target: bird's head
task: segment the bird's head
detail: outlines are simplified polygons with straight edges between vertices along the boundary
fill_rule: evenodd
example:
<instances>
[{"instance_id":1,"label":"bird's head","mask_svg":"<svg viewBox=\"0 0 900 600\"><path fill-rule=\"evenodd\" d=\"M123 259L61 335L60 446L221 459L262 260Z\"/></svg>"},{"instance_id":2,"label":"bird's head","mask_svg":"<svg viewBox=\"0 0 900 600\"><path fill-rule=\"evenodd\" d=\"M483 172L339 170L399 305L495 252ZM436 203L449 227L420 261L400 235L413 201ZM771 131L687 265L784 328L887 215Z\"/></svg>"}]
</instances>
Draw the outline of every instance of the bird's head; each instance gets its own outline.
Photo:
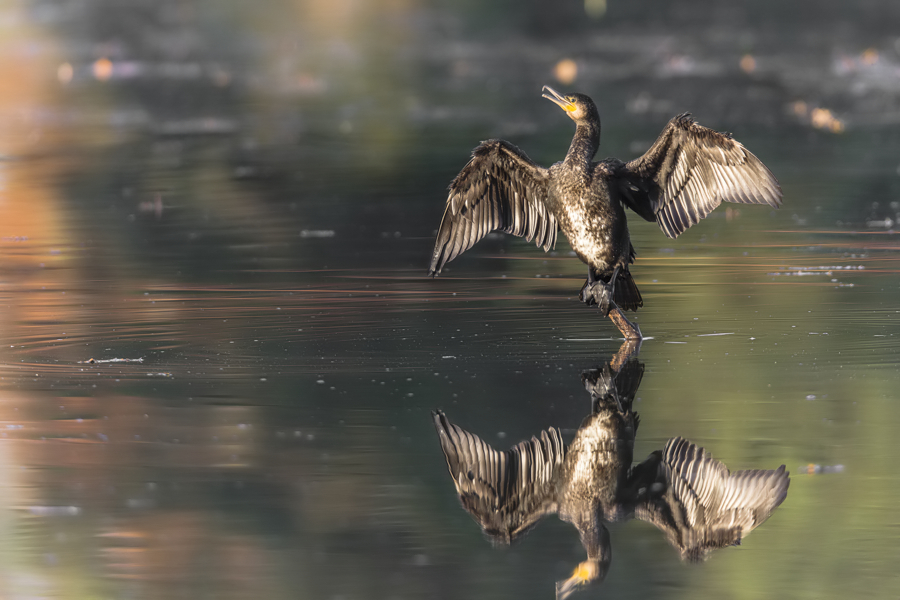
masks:
<instances>
[{"instance_id":1,"label":"bird's head","mask_svg":"<svg viewBox=\"0 0 900 600\"><path fill-rule=\"evenodd\" d=\"M589 96L578 93L563 95L548 86L544 86L542 96L550 100L562 108L570 118L577 122L590 119L599 120L599 114L595 104Z\"/></svg>"},{"instance_id":2,"label":"bird's head","mask_svg":"<svg viewBox=\"0 0 900 600\"><path fill-rule=\"evenodd\" d=\"M568 579L556 582L556 596L557 600L564 600L575 592L595 583L602 581L605 577L610 565L610 561L594 560L589 559L579 564Z\"/></svg>"}]
</instances>

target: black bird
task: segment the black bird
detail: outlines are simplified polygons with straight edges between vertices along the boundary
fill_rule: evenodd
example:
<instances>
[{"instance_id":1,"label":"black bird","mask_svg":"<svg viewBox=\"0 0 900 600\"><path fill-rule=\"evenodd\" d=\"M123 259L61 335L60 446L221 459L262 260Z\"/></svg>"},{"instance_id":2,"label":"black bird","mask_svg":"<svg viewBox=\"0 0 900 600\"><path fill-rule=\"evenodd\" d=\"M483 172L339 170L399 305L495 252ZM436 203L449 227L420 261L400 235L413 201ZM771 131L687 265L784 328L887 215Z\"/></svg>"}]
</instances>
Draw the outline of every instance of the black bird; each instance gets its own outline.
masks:
<instances>
[{"instance_id":1,"label":"black bird","mask_svg":"<svg viewBox=\"0 0 900 600\"><path fill-rule=\"evenodd\" d=\"M633 466L633 446L640 418L630 407L643 373L643 364L631 359L617 372L609 366L583 373L583 381L593 400L592 413L584 420L567 450L558 429L550 428L504 452L498 452L476 436L451 423L440 410L432 413L447 465L462 504L494 543L511 544L537 524L543 516L555 513L576 527L588 557L566 579L557 583L557 599L565 598L584 585L602 582L611 562L610 536L605 524L638 518L657 526L685 560L700 561L713 549L740 544L742 537L766 520L788 495L789 475L783 465L775 470L730 471L699 447L680 437L670 439L663 450L652 453L644 462Z\"/></svg>"},{"instance_id":2,"label":"black bird","mask_svg":"<svg viewBox=\"0 0 900 600\"><path fill-rule=\"evenodd\" d=\"M548 251L554 244L560 227L577 255L590 268L579 298L589 305L595 303L612 318L627 339L640 339L641 333L619 310L637 310L644 302L628 268L635 258L626 223L625 205L647 221L656 221L667 237L674 238L706 216L723 201L780 207L782 194L778 181L760 160L729 135L699 125L686 113L671 119L650 149L642 156L626 163L613 157L593 163L600 142L601 122L592 98L582 94L562 95L545 85L542 95L560 106L576 124L576 132L565 159L546 169L535 164L519 148L503 140L487 140L474 149L471 160L450 184L446 207L436 239L428 275L438 275L443 267L489 233L497 230L523 237Z\"/></svg>"}]
</instances>

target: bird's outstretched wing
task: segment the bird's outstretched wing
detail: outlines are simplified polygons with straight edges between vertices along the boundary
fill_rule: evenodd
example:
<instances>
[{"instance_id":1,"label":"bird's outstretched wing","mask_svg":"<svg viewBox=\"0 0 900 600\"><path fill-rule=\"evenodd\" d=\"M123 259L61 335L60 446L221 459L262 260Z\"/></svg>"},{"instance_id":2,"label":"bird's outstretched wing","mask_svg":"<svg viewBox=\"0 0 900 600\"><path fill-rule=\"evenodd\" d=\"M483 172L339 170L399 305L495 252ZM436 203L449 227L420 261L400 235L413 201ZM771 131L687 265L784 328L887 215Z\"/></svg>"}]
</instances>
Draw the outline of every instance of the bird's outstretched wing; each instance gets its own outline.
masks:
<instances>
[{"instance_id":1,"label":"bird's outstretched wing","mask_svg":"<svg viewBox=\"0 0 900 600\"><path fill-rule=\"evenodd\" d=\"M656 486L664 485L664 491L649 489L645 500L635 507L636 518L652 523L664 533L669 542L681 552L682 558L701 561L713 549L739 544L743 536L765 521L785 499L790 481L784 465L775 470L747 470L730 473L724 464L714 459L701 448L679 437L669 440L661 455L655 457L658 461Z\"/></svg>"},{"instance_id":2,"label":"bird's outstretched wing","mask_svg":"<svg viewBox=\"0 0 900 600\"><path fill-rule=\"evenodd\" d=\"M777 207L781 204L782 193L776 178L760 160L730 136L699 125L686 113L674 118L667 124L656 141L644 155L625 164L617 171L617 180L625 203L646 220L655 220L666 235L671 238L676 237L705 217L722 202L761 204Z\"/></svg>"},{"instance_id":3,"label":"bird's outstretched wing","mask_svg":"<svg viewBox=\"0 0 900 600\"><path fill-rule=\"evenodd\" d=\"M549 171L535 164L517 147L502 140L488 140L480 144L473 152L472 158L450 185L446 208L437 235L428 275L439 274L444 265L468 249L490 232L499 230L532 240L546 251L555 245L557 234L557 221L545 205L549 179Z\"/></svg>"},{"instance_id":4,"label":"bird's outstretched wing","mask_svg":"<svg viewBox=\"0 0 900 600\"><path fill-rule=\"evenodd\" d=\"M494 542L508 544L524 534L544 516L557 511L556 476L564 460L565 448L559 431L554 428L541 432L540 436L521 442L506 452L498 452L476 436L452 424L441 411L433 411L433 417L450 473L463 506Z\"/></svg>"}]
</instances>

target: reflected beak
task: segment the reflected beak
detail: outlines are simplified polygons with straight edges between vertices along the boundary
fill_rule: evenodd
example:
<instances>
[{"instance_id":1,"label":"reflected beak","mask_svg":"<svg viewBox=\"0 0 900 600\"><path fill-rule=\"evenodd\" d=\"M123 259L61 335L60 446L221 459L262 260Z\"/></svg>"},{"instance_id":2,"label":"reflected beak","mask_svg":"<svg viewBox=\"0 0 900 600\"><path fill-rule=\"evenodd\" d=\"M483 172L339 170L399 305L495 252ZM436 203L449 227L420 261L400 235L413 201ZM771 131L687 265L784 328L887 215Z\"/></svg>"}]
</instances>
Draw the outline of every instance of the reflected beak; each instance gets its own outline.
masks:
<instances>
[{"instance_id":1,"label":"reflected beak","mask_svg":"<svg viewBox=\"0 0 900 600\"><path fill-rule=\"evenodd\" d=\"M566 100L563 96L553 89L548 86L544 86L542 89L542 97L546 98L554 102L564 110L568 112L573 112L576 108L575 104Z\"/></svg>"},{"instance_id":2,"label":"reflected beak","mask_svg":"<svg viewBox=\"0 0 900 600\"><path fill-rule=\"evenodd\" d=\"M579 564L568 579L556 582L556 596L557 600L564 600L578 590L587 585L600 582L604 579L609 567L609 560L602 562L595 560L589 560Z\"/></svg>"},{"instance_id":3,"label":"reflected beak","mask_svg":"<svg viewBox=\"0 0 900 600\"><path fill-rule=\"evenodd\" d=\"M565 600L583 584L575 577L570 577L570 578L556 583L556 600Z\"/></svg>"}]
</instances>

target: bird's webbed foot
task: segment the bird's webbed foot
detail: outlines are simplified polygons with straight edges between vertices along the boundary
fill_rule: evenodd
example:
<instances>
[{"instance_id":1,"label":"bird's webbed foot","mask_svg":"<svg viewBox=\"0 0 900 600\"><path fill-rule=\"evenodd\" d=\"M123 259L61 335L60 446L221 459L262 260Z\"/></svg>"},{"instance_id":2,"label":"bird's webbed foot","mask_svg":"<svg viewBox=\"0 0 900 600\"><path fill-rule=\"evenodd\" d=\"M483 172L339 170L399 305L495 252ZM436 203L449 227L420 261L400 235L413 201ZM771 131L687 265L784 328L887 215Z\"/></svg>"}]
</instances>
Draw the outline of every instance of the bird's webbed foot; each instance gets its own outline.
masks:
<instances>
[{"instance_id":1,"label":"bird's webbed foot","mask_svg":"<svg viewBox=\"0 0 900 600\"><path fill-rule=\"evenodd\" d=\"M614 300L614 285L619 272L619 267L617 267L610 278L608 283L594 276L593 269L589 269L588 278L583 287L580 293L580 300L589 306L596 303L604 317L608 316L611 309L616 307Z\"/></svg>"},{"instance_id":2,"label":"bird's webbed foot","mask_svg":"<svg viewBox=\"0 0 900 600\"><path fill-rule=\"evenodd\" d=\"M608 316L611 307L614 306L612 299L613 292L609 285L601 281L590 284L586 282L580 293L580 300L589 306L597 304L604 316Z\"/></svg>"}]
</instances>

